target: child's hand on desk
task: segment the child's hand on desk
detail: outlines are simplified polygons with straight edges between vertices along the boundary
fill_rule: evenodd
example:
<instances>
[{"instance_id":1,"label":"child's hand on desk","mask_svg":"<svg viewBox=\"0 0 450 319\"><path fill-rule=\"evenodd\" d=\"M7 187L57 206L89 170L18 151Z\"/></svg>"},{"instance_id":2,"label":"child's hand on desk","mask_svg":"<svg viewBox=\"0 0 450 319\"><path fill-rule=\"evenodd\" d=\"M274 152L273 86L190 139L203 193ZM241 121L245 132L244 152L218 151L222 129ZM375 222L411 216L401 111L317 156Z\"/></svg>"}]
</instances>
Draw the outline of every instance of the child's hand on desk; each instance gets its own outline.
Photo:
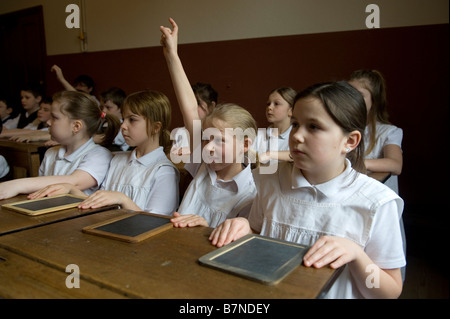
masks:
<instances>
[{"instance_id":1,"label":"child's hand on desk","mask_svg":"<svg viewBox=\"0 0 450 319\"><path fill-rule=\"evenodd\" d=\"M130 199L127 196L120 192L114 191L109 191L99 190L91 195L81 203L77 206L82 209L96 208L113 205L119 205L123 206L123 203Z\"/></svg>"},{"instance_id":2,"label":"child's hand on desk","mask_svg":"<svg viewBox=\"0 0 450 319\"><path fill-rule=\"evenodd\" d=\"M228 219L214 229L209 238L213 246L221 247L226 245L248 234L252 233L248 220L246 218L238 217L236 218Z\"/></svg>"},{"instance_id":3,"label":"child's hand on desk","mask_svg":"<svg viewBox=\"0 0 450 319\"><path fill-rule=\"evenodd\" d=\"M188 227L203 226L207 227L209 226L205 219L204 218L197 215L190 214L188 215L182 215L177 212L175 212L171 221L173 223L174 227Z\"/></svg>"},{"instance_id":4,"label":"child's hand on desk","mask_svg":"<svg viewBox=\"0 0 450 319\"><path fill-rule=\"evenodd\" d=\"M359 258L363 250L361 247L351 240L339 237L323 236L317 240L305 255L303 259L305 266L309 267L312 266L316 268L320 268L327 265L335 269Z\"/></svg>"},{"instance_id":5,"label":"child's hand on desk","mask_svg":"<svg viewBox=\"0 0 450 319\"><path fill-rule=\"evenodd\" d=\"M28 199L36 199L40 198L65 194L70 194L72 190L75 186L71 184L67 183L59 183L61 184L56 184L50 185L42 189L32 193L28 195Z\"/></svg>"}]
</instances>

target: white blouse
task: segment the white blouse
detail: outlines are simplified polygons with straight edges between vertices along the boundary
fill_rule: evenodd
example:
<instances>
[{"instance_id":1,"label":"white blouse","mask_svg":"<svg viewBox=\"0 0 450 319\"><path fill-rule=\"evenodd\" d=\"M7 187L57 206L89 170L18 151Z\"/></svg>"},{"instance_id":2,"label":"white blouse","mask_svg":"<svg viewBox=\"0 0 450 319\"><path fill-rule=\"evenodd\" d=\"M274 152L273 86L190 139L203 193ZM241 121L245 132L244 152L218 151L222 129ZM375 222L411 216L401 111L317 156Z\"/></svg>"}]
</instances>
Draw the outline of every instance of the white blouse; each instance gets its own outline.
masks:
<instances>
[{"instance_id":1,"label":"white blouse","mask_svg":"<svg viewBox=\"0 0 450 319\"><path fill-rule=\"evenodd\" d=\"M102 190L117 191L121 192L128 196L138 206L144 211L157 214L170 215L175 211L178 206L179 198L179 171L167 157L164 152L162 146L139 158L136 158L136 151L118 152L113 157L107 177L101 187Z\"/></svg>"},{"instance_id":2,"label":"white blouse","mask_svg":"<svg viewBox=\"0 0 450 319\"><path fill-rule=\"evenodd\" d=\"M249 220L251 228L262 235L289 241L309 246L313 245L323 235L344 237L351 240L363 248L370 258L381 268L391 269L403 267L405 263L399 220L403 210L403 200L385 185L363 174L358 173L352 169L348 159L346 170L339 176L325 183L318 185L311 185L302 174L292 163L282 162L276 174L255 175L255 181L257 188L257 194L249 216ZM330 298L361 298L362 294L358 290L346 265L344 269L325 297Z\"/></svg>"}]
</instances>

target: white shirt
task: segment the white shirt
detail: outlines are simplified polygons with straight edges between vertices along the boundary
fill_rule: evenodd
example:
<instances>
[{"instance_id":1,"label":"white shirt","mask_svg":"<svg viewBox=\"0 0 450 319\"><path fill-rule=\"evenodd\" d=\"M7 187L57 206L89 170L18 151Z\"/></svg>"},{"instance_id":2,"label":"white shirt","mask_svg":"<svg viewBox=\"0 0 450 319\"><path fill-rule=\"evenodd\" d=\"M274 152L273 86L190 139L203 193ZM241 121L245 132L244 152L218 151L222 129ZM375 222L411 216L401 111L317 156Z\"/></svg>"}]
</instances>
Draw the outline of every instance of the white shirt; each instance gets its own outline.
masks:
<instances>
[{"instance_id":1,"label":"white shirt","mask_svg":"<svg viewBox=\"0 0 450 319\"><path fill-rule=\"evenodd\" d=\"M292 124L286 131L281 134L277 136L273 135L273 128L271 127L267 128L264 135L264 130L259 129L254 143L252 143L252 148L259 154L264 153L268 151L289 151L289 136L292 129Z\"/></svg>"},{"instance_id":2,"label":"white shirt","mask_svg":"<svg viewBox=\"0 0 450 319\"><path fill-rule=\"evenodd\" d=\"M92 138L71 154L65 157L66 149L64 146L56 146L51 148L46 151L44 158L40 166L39 172L39 176L65 175L70 175L76 170L82 170L90 174L97 182L97 186L91 188L84 191L88 196L97 190L103 181L108 171L112 155L110 151L103 147L94 143Z\"/></svg>"},{"instance_id":3,"label":"white shirt","mask_svg":"<svg viewBox=\"0 0 450 319\"><path fill-rule=\"evenodd\" d=\"M0 178L2 178L8 174L9 172L9 166L5 158L1 155L0 156Z\"/></svg>"},{"instance_id":4,"label":"white shirt","mask_svg":"<svg viewBox=\"0 0 450 319\"><path fill-rule=\"evenodd\" d=\"M383 150L386 145L397 145L401 148L402 143L403 133L402 129L395 126L394 125L384 124L377 122L376 125L376 142L373 149L369 154L364 157L367 159L378 159L384 157ZM393 175L384 183L398 194L399 193L398 182L398 176ZM369 127L367 126L365 130L364 141L366 151L369 146L370 142Z\"/></svg>"},{"instance_id":5,"label":"white shirt","mask_svg":"<svg viewBox=\"0 0 450 319\"><path fill-rule=\"evenodd\" d=\"M243 217L247 217L256 192L250 165L248 165L238 174L228 181L217 179L216 172L212 170L204 163L189 163L185 165L186 170L194 177L193 181L189 184L179 208L178 212L181 214L193 214L201 216L207 221L209 226L214 228L225 220L231 218L239 216Z\"/></svg>"},{"instance_id":6,"label":"white shirt","mask_svg":"<svg viewBox=\"0 0 450 319\"><path fill-rule=\"evenodd\" d=\"M113 142L113 144L119 147L120 147L121 150L124 151L128 150L129 146L126 142L124 138L121 130L119 130L119 131L115 138Z\"/></svg>"},{"instance_id":7,"label":"white shirt","mask_svg":"<svg viewBox=\"0 0 450 319\"><path fill-rule=\"evenodd\" d=\"M399 220L403 210L403 200L389 188L374 179L353 170L347 159L347 167L343 173L330 181L319 185L312 185L305 179L300 170L291 163L285 162L280 163L277 173L273 174L260 175L255 172L255 181L258 191L249 216L250 227L262 235L311 246L323 235L337 236L349 239L361 246L370 258L381 268L390 269L403 267L405 263ZM347 266L342 266L345 267L324 298L361 298L362 296L353 282Z\"/></svg>"},{"instance_id":8,"label":"white shirt","mask_svg":"<svg viewBox=\"0 0 450 319\"><path fill-rule=\"evenodd\" d=\"M17 128L18 123L20 116L16 116L17 117L13 118L8 119L4 124L3 122L3 127L9 129L13 129Z\"/></svg>"},{"instance_id":9,"label":"white shirt","mask_svg":"<svg viewBox=\"0 0 450 319\"><path fill-rule=\"evenodd\" d=\"M158 214L171 215L176 210L179 200L178 184L179 186L179 173L177 169L167 157L164 152L162 146L139 158L136 158L136 150L116 153L111 161L110 169L104 182L100 188L104 190L123 192L138 206L144 211Z\"/></svg>"}]
</instances>

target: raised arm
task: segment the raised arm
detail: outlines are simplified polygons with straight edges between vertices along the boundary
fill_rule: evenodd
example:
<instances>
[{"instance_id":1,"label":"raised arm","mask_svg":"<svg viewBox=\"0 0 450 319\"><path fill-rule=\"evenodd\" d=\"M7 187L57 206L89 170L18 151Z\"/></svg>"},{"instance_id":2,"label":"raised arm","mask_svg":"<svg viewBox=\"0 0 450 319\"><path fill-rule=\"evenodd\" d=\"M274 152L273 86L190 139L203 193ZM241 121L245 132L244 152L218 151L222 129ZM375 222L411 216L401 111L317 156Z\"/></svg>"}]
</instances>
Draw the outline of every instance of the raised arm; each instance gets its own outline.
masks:
<instances>
[{"instance_id":1,"label":"raised arm","mask_svg":"<svg viewBox=\"0 0 450 319\"><path fill-rule=\"evenodd\" d=\"M174 89L183 118L185 127L189 131L191 140L193 140L193 120L200 120L198 113L198 103L189 81L183 67L177 52L178 31L178 27L174 20L171 17L169 20L172 26L172 30L161 25L160 29L162 33L161 39L161 43L168 68L172 81ZM191 143L191 152L192 150L193 143Z\"/></svg>"},{"instance_id":2,"label":"raised arm","mask_svg":"<svg viewBox=\"0 0 450 319\"><path fill-rule=\"evenodd\" d=\"M72 91L76 91L76 90L64 77L62 71L60 67L56 65L53 65L51 69L51 72L55 72L56 74L57 79L63 86L65 90Z\"/></svg>"}]
</instances>

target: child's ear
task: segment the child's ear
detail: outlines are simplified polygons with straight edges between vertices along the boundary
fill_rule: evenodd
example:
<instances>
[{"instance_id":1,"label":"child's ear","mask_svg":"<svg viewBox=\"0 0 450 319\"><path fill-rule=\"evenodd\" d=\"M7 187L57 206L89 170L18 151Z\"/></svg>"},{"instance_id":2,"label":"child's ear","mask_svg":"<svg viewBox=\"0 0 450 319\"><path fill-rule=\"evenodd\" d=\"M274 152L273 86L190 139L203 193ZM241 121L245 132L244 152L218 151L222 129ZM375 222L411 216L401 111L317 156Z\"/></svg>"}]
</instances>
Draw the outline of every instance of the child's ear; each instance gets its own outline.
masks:
<instances>
[{"instance_id":1,"label":"child's ear","mask_svg":"<svg viewBox=\"0 0 450 319\"><path fill-rule=\"evenodd\" d=\"M245 137L244 140L244 153L248 152L248 151L250 148L253 142L249 137Z\"/></svg>"},{"instance_id":2,"label":"child's ear","mask_svg":"<svg viewBox=\"0 0 450 319\"><path fill-rule=\"evenodd\" d=\"M350 152L358 146L360 142L362 137L360 132L356 130L348 134L346 138L346 142L344 146L344 153L348 153Z\"/></svg>"},{"instance_id":3,"label":"child's ear","mask_svg":"<svg viewBox=\"0 0 450 319\"><path fill-rule=\"evenodd\" d=\"M74 120L72 124L72 131L73 135L74 135L80 132L83 127L83 122L80 120Z\"/></svg>"},{"instance_id":4,"label":"child's ear","mask_svg":"<svg viewBox=\"0 0 450 319\"><path fill-rule=\"evenodd\" d=\"M160 122L155 122L154 124L153 122L151 133L153 134L151 135L155 135L159 133L160 133L162 127L162 123Z\"/></svg>"}]
</instances>

